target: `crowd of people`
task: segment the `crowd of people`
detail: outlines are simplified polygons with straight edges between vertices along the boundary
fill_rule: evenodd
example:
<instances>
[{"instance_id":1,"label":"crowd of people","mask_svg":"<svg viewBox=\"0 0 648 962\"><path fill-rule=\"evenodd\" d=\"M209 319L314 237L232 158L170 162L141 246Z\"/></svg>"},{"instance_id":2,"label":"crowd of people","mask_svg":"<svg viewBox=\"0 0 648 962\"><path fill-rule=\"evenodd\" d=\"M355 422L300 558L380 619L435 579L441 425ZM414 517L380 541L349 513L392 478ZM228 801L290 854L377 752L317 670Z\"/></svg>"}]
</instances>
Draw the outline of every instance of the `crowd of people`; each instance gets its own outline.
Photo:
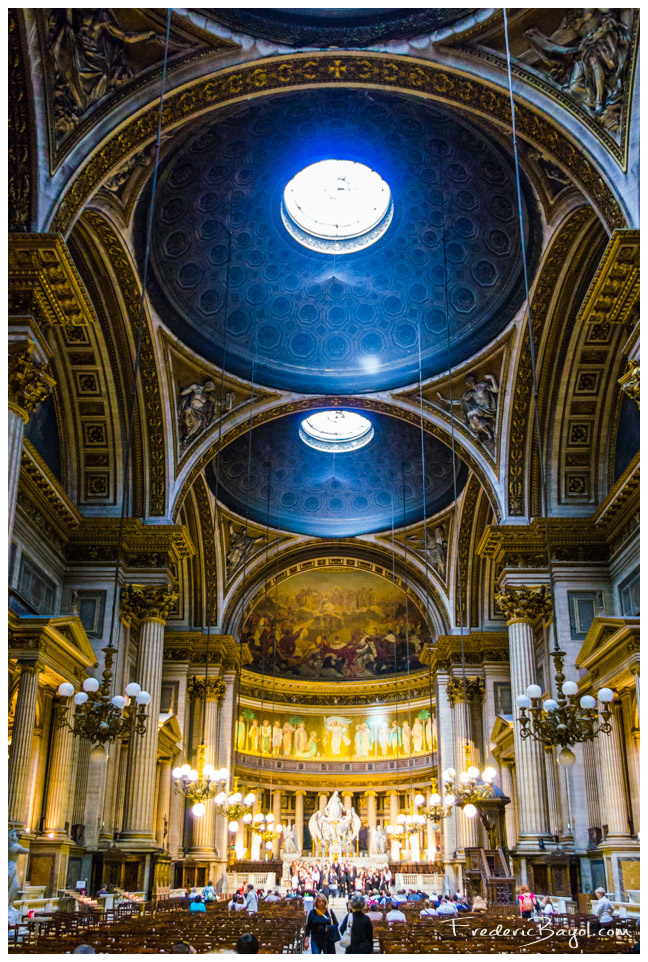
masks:
<instances>
[{"instance_id":1,"label":"crowd of people","mask_svg":"<svg viewBox=\"0 0 648 962\"><path fill-rule=\"evenodd\" d=\"M351 861L326 860L322 861L318 859L314 861L296 861L292 863L291 889L292 895L313 895L318 892L328 897L348 897L355 893L368 895L375 892L383 896L389 894L393 875L387 865L384 869L358 869Z\"/></svg>"}]
</instances>

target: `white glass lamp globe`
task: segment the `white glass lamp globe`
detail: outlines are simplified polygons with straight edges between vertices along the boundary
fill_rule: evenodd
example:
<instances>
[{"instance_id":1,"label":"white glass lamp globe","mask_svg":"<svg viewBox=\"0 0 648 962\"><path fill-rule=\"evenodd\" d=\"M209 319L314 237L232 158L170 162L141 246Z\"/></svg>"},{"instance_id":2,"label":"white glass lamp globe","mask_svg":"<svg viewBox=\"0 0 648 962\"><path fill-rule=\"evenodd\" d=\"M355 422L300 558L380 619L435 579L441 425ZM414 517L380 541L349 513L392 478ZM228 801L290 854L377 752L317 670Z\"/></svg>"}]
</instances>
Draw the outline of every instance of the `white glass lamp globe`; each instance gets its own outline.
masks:
<instances>
[{"instance_id":1,"label":"white glass lamp globe","mask_svg":"<svg viewBox=\"0 0 648 962\"><path fill-rule=\"evenodd\" d=\"M540 698L542 694L542 690L539 685L535 684L530 684L526 690L526 695L530 698Z\"/></svg>"},{"instance_id":2,"label":"white glass lamp globe","mask_svg":"<svg viewBox=\"0 0 648 962\"><path fill-rule=\"evenodd\" d=\"M189 776L190 781L197 781L199 777L199 772L195 769L191 769Z\"/></svg>"},{"instance_id":3,"label":"white glass lamp globe","mask_svg":"<svg viewBox=\"0 0 648 962\"><path fill-rule=\"evenodd\" d=\"M433 806L439 805L441 801L441 797L439 793L434 793L433 795L432 793L430 800L430 804Z\"/></svg>"},{"instance_id":4,"label":"white glass lamp globe","mask_svg":"<svg viewBox=\"0 0 648 962\"><path fill-rule=\"evenodd\" d=\"M261 821L264 817L262 813L256 813L254 816L254 821L257 822ZM223 800L225 796L223 794Z\"/></svg>"},{"instance_id":5,"label":"white glass lamp globe","mask_svg":"<svg viewBox=\"0 0 648 962\"><path fill-rule=\"evenodd\" d=\"M443 773L444 781L450 781L455 778L456 774L456 770L450 767Z\"/></svg>"},{"instance_id":6,"label":"white glass lamp globe","mask_svg":"<svg viewBox=\"0 0 648 962\"><path fill-rule=\"evenodd\" d=\"M209 763L204 766L203 770L203 774L207 779L211 780L215 774L215 770L213 766Z\"/></svg>"},{"instance_id":7,"label":"white glass lamp globe","mask_svg":"<svg viewBox=\"0 0 648 962\"><path fill-rule=\"evenodd\" d=\"M386 831L388 834L392 834L393 832L393 826L390 824L389 823L386 827Z\"/></svg>"},{"instance_id":8,"label":"white glass lamp globe","mask_svg":"<svg viewBox=\"0 0 648 962\"><path fill-rule=\"evenodd\" d=\"M562 693L566 696L572 696L577 695L578 691L578 685L576 682L567 680L563 683L562 688Z\"/></svg>"},{"instance_id":9,"label":"white glass lamp globe","mask_svg":"<svg viewBox=\"0 0 648 962\"><path fill-rule=\"evenodd\" d=\"M518 707L522 709L526 709L530 708L531 704L531 700L529 696L524 694L516 696L516 703Z\"/></svg>"},{"instance_id":10,"label":"white glass lamp globe","mask_svg":"<svg viewBox=\"0 0 648 962\"><path fill-rule=\"evenodd\" d=\"M469 767L467 772L471 779L477 779L480 774L480 770L475 766Z\"/></svg>"},{"instance_id":11,"label":"white glass lamp globe","mask_svg":"<svg viewBox=\"0 0 648 962\"><path fill-rule=\"evenodd\" d=\"M270 823L273 823L274 821L274 815L271 813L270 813L266 815L266 821Z\"/></svg>"},{"instance_id":12,"label":"white glass lamp globe","mask_svg":"<svg viewBox=\"0 0 648 962\"><path fill-rule=\"evenodd\" d=\"M553 699L546 699L543 703L543 708L546 712L555 711L558 707L557 702Z\"/></svg>"},{"instance_id":13,"label":"white glass lamp globe","mask_svg":"<svg viewBox=\"0 0 648 962\"><path fill-rule=\"evenodd\" d=\"M178 767L177 767L172 770L172 775L174 779L180 779L182 775L182 768Z\"/></svg>"},{"instance_id":14,"label":"white glass lamp globe","mask_svg":"<svg viewBox=\"0 0 648 962\"><path fill-rule=\"evenodd\" d=\"M576 758L574 754L571 750L567 748L563 748L561 752L558 754L557 759L558 764L564 767L570 767L574 765Z\"/></svg>"},{"instance_id":15,"label":"white glass lamp globe","mask_svg":"<svg viewBox=\"0 0 648 962\"><path fill-rule=\"evenodd\" d=\"M198 818L203 816L205 813L205 807L203 803L197 803L193 805L192 810L193 815Z\"/></svg>"},{"instance_id":16,"label":"white glass lamp globe","mask_svg":"<svg viewBox=\"0 0 648 962\"><path fill-rule=\"evenodd\" d=\"M215 803L221 805L219 804L223 804L226 800L226 796L224 792L219 792L215 797Z\"/></svg>"},{"instance_id":17,"label":"white glass lamp globe","mask_svg":"<svg viewBox=\"0 0 648 962\"><path fill-rule=\"evenodd\" d=\"M252 814L248 812L243 817L243 821L246 825L252 822Z\"/></svg>"},{"instance_id":18,"label":"white glass lamp globe","mask_svg":"<svg viewBox=\"0 0 648 962\"><path fill-rule=\"evenodd\" d=\"M450 807L454 806L456 799L454 795L453 794L450 794L446 795L446 805Z\"/></svg>"},{"instance_id":19,"label":"white glass lamp globe","mask_svg":"<svg viewBox=\"0 0 648 962\"><path fill-rule=\"evenodd\" d=\"M397 817L397 822L401 823L401 824L405 822L405 815L401 813Z\"/></svg>"},{"instance_id":20,"label":"white glass lamp globe","mask_svg":"<svg viewBox=\"0 0 648 962\"><path fill-rule=\"evenodd\" d=\"M470 818L474 818L478 814L478 810L475 806L471 804L467 804L463 810L466 817Z\"/></svg>"},{"instance_id":21,"label":"white glass lamp globe","mask_svg":"<svg viewBox=\"0 0 648 962\"><path fill-rule=\"evenodd\" d=\"M462 772L459 777L460 782L463 784L467 784L470 780L470 775L466 772Z\"/></svg>"},{"instance_id":22,"label":"white glass lamp globe","mask_svg":"<svg viewBox=\"0 0 648 962\"><path fill-rule=\"evenodd\" d=\"M88 700L88 694L85 692L78 692L74 697L74 704L78 706L85 704Z\"/></svg>"},{"instance_id":23,"label":"white glass lamp globe","mask_svg":"<svg viewBox=\"0 0 648 962\"><path fill-rule=\"evenodd\" d=\"M191 771L191 766L187 763L185 763L181 768L183 775L187 776L188 777Z\"/></svg>"},{"instance_id":24,"label":"white glass lamp globe","mask_svg":"<svg viewBox=\"0 0 648 962\"><path fill-rule=\"evenodd\" d=\"M238 822L234 821L231 821L228 826L228 830L233 834L237 832L238 830Z\"/></svg>"},{"instance_id":25,"label":"white glass lamp globe","mask_svg":"<svg viewBox=\"0 0 648 962\"><path fill-rule=\"evenodd\" d=\"M583 695L580 700L580 704L583 709L590 710L596 708L596 701L594 697L590 695Z\"/></svg>"},{"instance_id":26,"label":"white glass lamp globe","mask_svg":"<svg viewBox=\"0 0 648 962\"><path fill-rule=\"evenodd\" d=\"M601 702L606 703L612 702L614 699L614 693L611 689L607 688L603 688L598 691L598 698Z\"/></svg>"},{"instance_id":27,"label":"white glass lamp globe","mask_svg":"<svg viewBox=\"0 0 648 962\"><path fill-rule=\"evenodd\" d=\"M252 805L254 802L256 797L254 793L250 792L245 796L244 803L246 805Z\"/></svg>"},{"instance_id":28,"label":"white glass lamp globe","mask_svg":"<svg viewBox=\"0 0 648 962\"><path fill-rule=\"evenodd\" d=\"M112 705L119 710L121 710L125 707L126 701L126 697L119 695L115 695L111 701Z\"/></svg>"},{"instance_id":29,"label":"white glass lamp globe","mask_svg":"<svg viewBox=\"0 0 648 962\"><path fill-rule=\"evenodd\" d=\"M218 779L222 781L226 781L228 779L229 773L228 769L226 768L221 768L218 773Z\"/></svg>"},{"instance_id":30,"label":"white glass lamp globe","mask_svg":"<svg viewBox=\"0 0 648 962\"><path fill-rule=\"evenodd\" d=\"M270 841L269 841L265 843L265 846L266 850L271 851L273 848L273 843Z\"/></svg>"},{"instance_id":31,"label":"white glass lamp globe","mask_svg":"<svg viewBox=\"0 0 648 962\"><path fill-rule=\"evenodd\" d=\"M86 692L91 693L96 692L99 688L99 682L97 679L88 677L84 680L83 684L83 688Z\"/></svg>"},{"instance_id":32,"label":"white glass lamp globe","mask_svg":"<svg viewBox=\"0 0 648 962\"><path fill-rule=\"evenodd\" d=\"M137 705L146 706L150 701L151 697L149 693L145 691L141 691L140 693L136 695L135 700Z\"/></svg>"},{"instance_id":33,"label":"white glass lamp globe","mask_svg":"<svg viewBox=\"0 0 648 962\"><path fill-rule=\"evenodd\" d=\"M485 782L490 782L494 780L497 774L496 770L493 767L489 766L483 770L482 777Z\"/></svg>"},{"instance_id":34,"label":"white glass lamp globe","mask_svg":"<svg viewBox=\"0 0 648 962\"><path fill-rule=\"evenodd\" d=\"M276 827L276 831L280 834L283 834L283 826L280 824L279 823Z\"/></svg>"},{"instance_id":35,"label":"white glass lamp globe","mask_svg":"<svg viewBox=\"0 0 648 962\"><path fill-rule=\"evenodd\" d=\"M240 792L235 792L231 797L231 803L233 804L237 804L241 802L242 800L242 796Z\"/></svg>"},{"instance_id":36,"label":"white glass lamp globe","mask_svg":"<svg viewBox=\"0 0 648 962\"><path fill-rule=\"evenodd\" d=\"M62 682L58 687L58 692L59 696L66 698L71 697L74 693L74 686L69 682Z\"/></svg>"},{"instance_id":37,"label":"white glass lamp globe","mask_svg":"<svg viewBox=\"0 0 648 962\"><path fill-rule=\"evenodd\" d=\"M126 687L125 691L127 696L131 697L135 697L139 694L141 690L141 686L135 682L130 682Z\"/></svg>"},{"instance_id":38,"label":"white glass lamp globe","mask_svg":"<svg viewBox=\"0 0 648 962\"><path fill-rule=\"evenodd\" d=\"M417 794L414 799L414 803L416 806L420 806L424 804L425 800L423 795L419 794Z\"/></svg>"}]
</instances>

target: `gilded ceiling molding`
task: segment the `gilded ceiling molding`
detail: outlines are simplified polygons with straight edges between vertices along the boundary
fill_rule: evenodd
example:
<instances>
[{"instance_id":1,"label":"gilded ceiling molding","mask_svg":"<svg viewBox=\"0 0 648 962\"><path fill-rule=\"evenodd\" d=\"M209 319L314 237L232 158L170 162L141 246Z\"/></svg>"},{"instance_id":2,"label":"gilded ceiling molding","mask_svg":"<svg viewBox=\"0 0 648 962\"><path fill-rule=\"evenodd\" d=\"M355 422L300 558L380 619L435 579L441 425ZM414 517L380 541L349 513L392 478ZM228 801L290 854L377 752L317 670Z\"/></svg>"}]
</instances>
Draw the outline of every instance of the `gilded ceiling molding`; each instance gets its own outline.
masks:
<instances>
[{"instance_id":1,"label":"gilded ceiling molding","mask_svg":"<svg viewBox=\"0 0 648 962\"><path fill-rule=\"evenodd\" d=\"M147 433L147 463L144 467L148 475L148 515L154 517L166 516L167 479L163 404L154 346L150 330L150 319L145 308L140 355L140 378ZM84 222L90 228L104 250L115 276L131 329L133 344L137 341L141 299L141 291L137 273L132 264L126 249L113 226L102 213L92 210L84 211Z\"/></svg>"},{"instance_id":2,"label":"gilded ceiling molding","mask_svg":"<svg viewBox=\"0 0 648 962\"><path fill-rule=\"evenodd\" d=\"M610 545L611 555L630 537L639 529L640 513L640 453L638 451L626 469L613 485L607 496L598 507L593 516L593 522L600 530L603 536Z\"/></svg>"},{"instance_id":3,"label":"gilded ceiling molding","mask_svg":"<svg viewBox=\"0 0 648 962\"><path fill-rule=\"evenodd\" d=\"M498 568L523 568L548 570L548 562L545 523L541 518L535 518L529 525L490 525L486 527L476 548L476 553L483 557L489 557ZM553 517L547 519L552 562L579 563L604 563L608 561L609 551L604 535L591 518Z\"/></svg>"},{"instance_id":4,"label":"gilded ceiling molding","mask_svg":"<svg viewBox=\"0 0 648 962\"><path fill-rule=\"evenodd\" d=\"M313 681L275 676L269 674L263 675L253 670L242 670L240 686L241 696L254 701L262 700L266 703L287 704L296 709L301 706L323 706L397 704L405 703L409 700L418 707L429 707L429 672L419 670L410 672L409 679L405 673L381 680L347 681L342 682L321 680Z\"/></svg>"},{"instance_id":5,"label":"gilded ceiling molding","mask_svg":"<svg viewBox=\"0 0 648 962\"><path fill-rule=\"evenodd\" d=\"M9 230L14 232L29 231L32 223L33 207L34 160L31 133L32 125L30 88L28 79L29 75L25 58L18 10L9 8L8 13L8 54L9 68L8 99L9 115L8 194Z\"/></svg>"},{"instance_id":6,"label":"gilded ceiling molding","mask_svg":"<svg viewBox=\"0 0 648 962\"><path fill-rule=\"evenodd\" d=\"M70 531L81 523L82 517L76 506L70 499L60 483L31 443L25 438L23 442L20 484L36 503L63 537L69 536Z\"/></svg>"},{"instance_id":7,"label":"gilded ceiling molding","mask_svg":"<svg viewBox=\"0 0 648 962\"><path fill-rule=\"evenodd\" d=\"M501 116L503 125L509 125L510 107L507 92L453 69L408 57L402 58L379 54L356 55L338 51L274 58L234 67L201 79L168 94L164 104L162 124L166 131L213 108L295 87L306 88L321 85L360 85L424 96L467 110L492 122ZM516 112L518 133L522 139L533 144L570 172L580 188L597 210L609 229L625 227L625 217L611 190L578 144L558 128L550 118L519 100ZM158 106L157 101L120 128L106 143L99 145L63 194L52 220L52 230L65 234L90 198L107 176L118 169L128 156L145 146L157 133Z\"/></svg>"},{"instance_id":8,"label":"gilded ceiling molding","mask_svg":"<svg viewBox=\"0 0 648 962\"><path fill-rule=\"evenodd\" d=\"M192 557L195 549L185 525L147 525L137 518L127 518L124 523L120 541L119 535L121 526L119 517L84 517L71 535L67 554L70 564L115 562L119 556L125 567L155 569L167 568L172 564L178 564L182 559Z\"/></svg>"},{"instance_id":9,"label":"gilded ceiling molding","mask_svg":"<svg viewBox=\"0 0 648 962\"><path fill-rule=\"evenodd\" d=\"M65 241L57 234L9 234L9 271L8 275L9 297L9 315L32 316L46 329L57 325L65 329L97 323L97 316L73 261Z\"/></svg>"},{"instance_id":10,"label":"gilded ceiling molding","mask_svg":"<svg viewBox=\"0 0 648 962\"><path fill-rule=\"evenodd\" d=\"M440 635L435 645L428 650L424 649L421 655L421 661L427 665L431 665L432 674L436 676L436 672L450 672L453 668L456 675L462 674L462 665L480 666L487 662L492 663L507 663L509 659L509 640L507 631L496 631L464 630L463 634Z\"/></svg>"},{"instance_id":11,"label":"gilded ceiling molding","mask_svg":"<svg viewBox=\"0 0 648 962\"><path fill-rule=\"evenodd\" d=\"M529 433L533 426L532 407L532 389L531 350L528 327L525 322L522 335L522 342L515 375L513 394L510 404L510 415L507 481L508 516L525 516L529 478L527 453L529 440ZM536 355L542 332L556 312L554 305L558 280L568 261L569 252L575 240L593 218L591 208L583 207L570 214L553 237L539 269L538 279L531 295L531 319ZM567 285L563 286L564 297L568 295Z\"/></svg>"},{"instance_id":12,"label":"gilded ceiling molding","mask_svg":"<svg viewBox=\"0 0 648 962\"><path fill-rule=\"evenodd\" d=\"M365 396L335 396L327 395L323 397L308 397L278 405L272 408L262 411L233 427L228 433L221 436L219 446L218 427L213 429L214 441L195 461L188 470L173 504L172 512L175 517L179 509L196 478L216 456L220 446L225 447L237 438L260 425L295 412L321 408L323 404L327 407L350 407L384 413L401 419L420 428L420 412L396 407L391 403ZM496 517L500 519L502 515L496 492L489 480L485 469L458 438L459 456L475 474L486 492ZM424 430L447 444L449 439L445 429L428 421L423 421Z\"/></svg>"}]
</instances>

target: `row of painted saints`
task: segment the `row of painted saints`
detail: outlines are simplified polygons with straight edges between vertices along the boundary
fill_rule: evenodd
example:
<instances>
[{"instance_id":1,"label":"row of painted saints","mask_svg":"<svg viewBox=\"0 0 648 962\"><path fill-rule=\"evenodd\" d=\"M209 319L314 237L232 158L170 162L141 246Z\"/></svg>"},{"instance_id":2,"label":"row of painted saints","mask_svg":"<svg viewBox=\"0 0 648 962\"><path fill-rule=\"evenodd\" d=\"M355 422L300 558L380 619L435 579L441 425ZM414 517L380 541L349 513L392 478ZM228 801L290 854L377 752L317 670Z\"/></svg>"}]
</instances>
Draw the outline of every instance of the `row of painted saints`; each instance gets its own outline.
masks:
<instances>
[{"instance_id":1,"label":"row of painted saints","mask_svg":"<svg viewBox=\"0 0 648 962\"><path fill-rule=\"evenodd\" d=\"M237 749L244 753L305 760L326 757L364 759L417 755L436 750L436 735L434 723L427 709L420 710L411 721L407 718L388 720L368 718L358 721L339 715L307 718L292 716L287 720L263 718L261 725L251 710L248 709L239 715L237 726Z\"/></svg>"}]
</instances>

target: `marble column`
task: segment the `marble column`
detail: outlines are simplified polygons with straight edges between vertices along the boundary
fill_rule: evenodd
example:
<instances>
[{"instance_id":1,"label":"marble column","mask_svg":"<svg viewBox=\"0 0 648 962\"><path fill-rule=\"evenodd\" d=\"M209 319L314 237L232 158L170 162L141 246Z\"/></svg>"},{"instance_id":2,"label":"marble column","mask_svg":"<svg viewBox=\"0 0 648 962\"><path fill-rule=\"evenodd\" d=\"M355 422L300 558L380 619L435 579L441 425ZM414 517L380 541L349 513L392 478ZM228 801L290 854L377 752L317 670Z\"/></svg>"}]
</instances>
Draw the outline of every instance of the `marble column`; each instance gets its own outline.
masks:
<instances>
[{"instance_id":1,"label":"marble column","mask_svg":"<svg viewBox=\"0 0 648 962\"><path fill-rule=\"evenodd\" d=\"M125 764L127 759L127 747L122 741L117 740L107 746L106 776L103 803L103 814L101 830L99 838L102 847L113 845L115 826L120 829L123 816L123 802L126 774ZM112 695L123 694L128 680L126 674L127 656L130 638L130 607L127 614L121 611L118 627L117 655L112 687Z\"/></svg>"},{"instance_id":2,"label":"marble column","mask_svg":"<svg viewBox=\"0 0 648 962\"><path fill-rule=\"evenodd\" d=\"M254 861L259 861L261 854L261 848L262 840L260 836L254 832L254 821L253 819L251 834L251 850L250 858ZM257 788L256 797L253 806L253 816L262 811L261 804L261 798L262 790L260 786Z\"/></svg>"},{"instance_id":3,"label":"marble column","mask_svg":"<svg viewBox=\"0 0 648 962\"><path fill-rule=\"evenodd\" d=\"M458 677L449 679L447 687L448 698L452 708L455 750L454 755L454 767L457 773L456 778L473 764L472 714L470 701L478 679ZM478 845L478 819L468 819L461 809L457 808L456 814L457 822L457 848L460 852Z\"/></svg>"},{"instance_id":4,"label":"marble column","mask_svg":"<svg viewBox=\"0 0 648 962\"><path fill-rule=\"evenodd\" d=\"M220 705L224 694L224 683L220 677L196 677L189 683L188 690L193 701L194 713L194 730L199 740L199 744L203 744L203 711L204 713L204 764L210 764L218 769L222 767L217 744ZM191 856L201 858L215 858L216 813L214 802L208 801L205 805L205 814L200 817L192 817L192 841ZM198 767L198 757L193 766Z\"/></svg>"},{"instance_id":5,"label":"marble column","mask_svg":"<svg viewBox=\"0 0 648 962\"><path fill-rule=\"evenodd\" d=\"M275 828L279 825L281 825L281 805L282 795L280 789L274 789L273 792L272 813L274 817L274 824ZM281 843L281 837L278 837L273 840L273 857L278 858L280 853Z\"/></svg>"},{"instance_id":6,"label":"marble column","mask_svg":"<svg viewBox=\"0 0 648 962\"><path fill-rule=\"evenodd\" d=\"M33 736L36 720L36 710L38 694L39 673L43 667L33 663L23 663L21 669L14 718L8 766L8 819L19 829L26 825L29 802L27 790L29 779Z\"/></svg>"},{"instance_id":7,"label":"marble column","mask_svg":"<svg viewBox=\"0 0 648 962\"><path fill-rule=\"evenodd\" d=\"M345 792L342 797L343 805L344 809L350 810L353 805L353 796L351 793Z\"/></svg>"},{"instance_id":8,"label":"marble column","mask_svg":"<svg viewBox=\"0 0 648 962\"><path fill-rule=\"evenodd\" d=\"M156 839L159 845L164 848L168 847L169 840L168 833L169 829L170 801L172 778L171 774L172 768L172 760L165 758L160 761L158 765L158 775L157 782L158 786L157 799L156 828Z\"/></svg>"},{"instance_id":9,"label":"marble column","mask_svg":"<svg viewBox=\"0 0 648 962\"><path fill-rule=\"evenodd\" d=\"M603 824L607 825L607 844L618 839L625 840L629 838L627 805L618 714L620 706L613 703L611 720L612 730L609 735L600 734L597 739L601 769L601 782L603 793L601 817Z\"/></svg>"},{"instance_id":10,"label":"marble column","mask_svg":"<svg viewBox=\"0 0 648 962\"><path fill-rule=\"evenodd\" d=\"M536 682L535 643L533 625L541 618L549 616L552 610L549 589L542 585L508 587L496 596L500 609L506 614L509 635L511 680L513 707L516 717L519 711L516 705L516 697L525 693L528 685ZM515 769L519 819L518 853L539 851L539 840L549 834L546 798L544 752L541 744L532 737L522 739L520 726L516 720L514 728Z\"/></svg>"},{"instance_id":11,"label":"marble column","mask_svg":"<svg viewBox=\"0 0 648 962\"><path fill-rule=\"evenodd\" d=\"M373 840L373 833L375 832L377 825L377 794L374 790L369 790L364 793L367 800L367 821L370 832L370 839Z\"/></svg>"},{"instance_id":12,"label":"marble column","mask_svg":"<svg viewBox=\"0 0 648 962\"><path fill-rule=\"evenodd\" d=\"M447 688L449 680L448 672L438 670L436 678L437 745L439 791L445 799L446 793L442 778L443 771L449 767L454 767L454 737L452 719L452 711L448 698ZM445 867L446 880L445 884L446 890L456 885L453 867L449 864L456 858L457 844L456 814L453 812L450 816L441 820L442 843L441 845Z\"/></svg>"},{"instance_id":13,"label":"marble column","mask_svg":"<svg viewBox=\"0 0 648 962\"><path fill-rule=\"evenodd\" d=\"M8 370L9 405L7 426L8 430L8 524L9 544L11 542L17 497L25 426L29 419L29 415L49 394L56 381L48 373L48 365L36 358L34 342L29 338L10 346Z\"/></svg>"},{"instance_id":14,"label":"marble column","mask_svg":"<svg viewBox=\"0 0 648 962\"><path fill-rule=\"evenodd\" d=\"M517 828L516 811L517 807L515 795L515 780L512 764L503 763L499 766L501 781L501 788L505 796L509 797L512 800L505 807L506 847L513 850L517 842L518 833Z\"/></svg>"},{"instance_id":15,"label":"marble column","mask_svg":"<svg viewBox=\"0 0 648 962\"><path fill-rule=\"evenodd\" d=\"M328 798L328 794L325 792L319 792L318 795L319 811L323 812L326 806Z\"/></svg>"},{"instance_id":16,"label":"marble column","mask_svg":"<svg viewBox=\"0 0 648 962\"><path fill-rule=\"evenodd\" d=\"M230 774L230 786L232 783L233 747L234 731L235 693L236 675L231 664L224 664L223 669L222 681L224 685L223 695L219 710L220 719L219 724L218 768L227 768ZM227 863L229 848L229 820L222 816L217 816L216 823L216 843L217 855L221 862Z\"/></svg>"},{"instance_id":17,"label":"marble column","mask_svg":"<svg viewBox=\"0 0 648 962\"><path fill-rule=\"evenodd\" d=\"M158 728L163 658L164 629L167 616L175 601L177 595L166 586L127 585L122 594L122 608L129 608L140 620L137 681L151 697L148 707L145 735L132 735L129 748L128 769L123 823L121 833L122 847L141 849L156 847L155 834L155 799L154 794L157 762Z\"/></svg>"},{"instance_id":18,"label":"marble column","mask_svg":"<svg viewBox=\"0 0 648 962\"><path fill-rule=\"evenodd\" d=\"M426 827L425 831L426 835L426 841L427 857L429 862L434 862L436 859L436 833L433 828L432 820L428 818L426 821ZM430 800L433 793L429 792L427 798L427 806L431 804Z\"/></svg>"},{"instance_id":19,"label":"marble column","mask_svg":"<svg viewBox=\"0 0 648 962\"><path fill-rule=\"evenodd\" d=\"M388 793L390 805L389 806L389 821L392 826L398 827L398 816L400 812L399 795L398 790L389 790ZM400 842L395 841L391 841L391 859L394 861L399 861L401 848Z\"/></svg>"},{"instance_id":20,"label":"marble column","mask_svg":"<svg viewBox=\"0 0 648 962\"><path fill-rule=\"evenodd\" d=\"M640 830L640 736L638 710L635 688L625 688L620 694L623 712L625 739L625 745L630 793L630 804L632 815L634 833L637 834Z\"/></svg>"},{"instance_id":21,"label":"marble column","mask_svg":"<svg viewBox=\"0 0 648 962\"><path fill-rule=\"evenodd\" d=\"M69 825L66 832L66 820L70 785L73 733L67 726L55 727L48 768L49 774L45 812L44 827L45 834L52 834L58 838L67 838L69 834ZM56 698L53 703L54 719L58 710L59 702ZM72 710L70 710L69 719L72 724Z\"/></svg>"},{"instance_id":22,"label":"marble column","mask_svg":"<svg viewBox=\"0 0 648 962\"><path fill-rule=\"evenodd\" d=\"M304 844L304 798L306 794L305 790L297 790L295 793L295 822L297 841L297 845L299 852L303 854Z\"/></svg>"}]
</instances>

